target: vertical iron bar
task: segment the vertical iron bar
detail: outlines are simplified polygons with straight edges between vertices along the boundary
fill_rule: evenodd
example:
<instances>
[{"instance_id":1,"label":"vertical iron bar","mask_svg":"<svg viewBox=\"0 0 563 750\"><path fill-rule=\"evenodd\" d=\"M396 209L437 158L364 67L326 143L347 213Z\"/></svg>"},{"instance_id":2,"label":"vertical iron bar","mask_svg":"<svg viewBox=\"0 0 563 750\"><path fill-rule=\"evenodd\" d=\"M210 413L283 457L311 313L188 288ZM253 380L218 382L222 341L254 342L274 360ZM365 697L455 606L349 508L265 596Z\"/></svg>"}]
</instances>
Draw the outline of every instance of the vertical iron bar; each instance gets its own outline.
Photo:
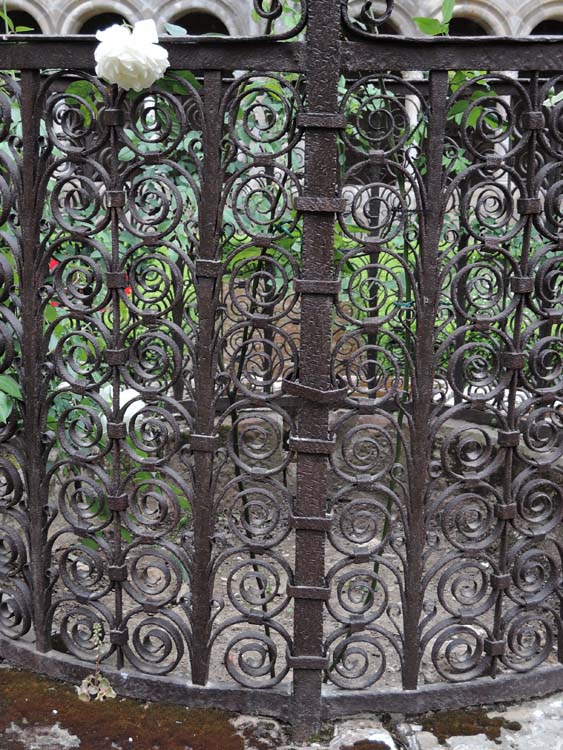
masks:
<instances>
[{"instance_id":1,"label":"vertical iron bar","mask_svg":"<svg viewBox=\"0 0 563 750\"><path fill-rule=\"evenodd\" d=\"M212 477L214 458L212 451L196 451L194 455L195 476L194 509L194 557L192 591L193 662L192 667L192 682L203 685L207 682L209 669L210 602L212 591L210 576L212 545ZM222 182L220 145L222 133L220 117L222 92L222 71L211 70L205 72L203 93L204 107L204 163L199 222L200 228L199 258L215 261L221 232L219 210ZM203 276L196 279L199 324L194 378L195 382L195 430L198 435L212 435L214 430L215 409L214 398L217 351L214 342L217 309L222 280Z\"/></svg>"},{"instance_id":2,"label":"vertical iron bar","mask_svg":"<svg viewBox=\"0 0 563 750\"><path fill-rule=\"evenodd\" d=\"M517 468L515 464L517 446L504 447L505 455L503 476L502 505L510 505L514 502L513 491L513 481ZM526 194L528 198L537 197L535 184L537 163L537 131L531 129L527 146L526 163ZM519 420L517 410L517 399L520 376L519 370L514 369L510 380L507 409L507 430L511 432L519 432ZM534 216L528 214L523 232L522 253L519 262L521 276L527 276L530 257ZM526 295L521 295L515 312L513 329L512 346L514 352L520 352L522 344L522 328L525 323L523 317L527 303ZM499 576L510 574L508 555L511 520L502 520L503 527L500 540L499 557ZM502 590L498 590L495 605L494 616L493 637L495 641L500 641L504 638L502 618L505 595ZM530 89L531 110L541 110L541 105L538 101L538 73L531 73ZM491 661L491 676L496 677L499 665L499 657L493 655Z\"/></svg>"},{"instance_id":3,"label":"vertical iron bar","mask_svg":"<svg viewBox=\"0 0 563 750\"><path fill-rule=\"evenodd\" d=\"M47 542L47 489L44 482L45 470L45 459L42 435L41 413L43 404L41 347L43 332L40 298L38 292L40 285L37 251L39 246L39 230L42 211L41 197L37 195L37 172L39 160L39 116L36 104L39 89L40 73L36 69L21 72L21 110L23 145L23 163L19 215L21 225L23 254L20 284L21 291L22 339L22 364L23 372L22 385L24 410L23 427L25 458L25 471L30 521L30 558L32 590L32 606L37 650L44 653L50 649L50 635L47 631L46 622L49 600L47 574L48 565L45 558Z\"/></svg>"},{"instance_id":4,"label":"vertical iron bar","mask_svg":"<svg viewBox=\"0 0 563 750\"><path fill-rule=\"evenodd\" d=\"M435 368L435 327L440 293L438 256L444 208L442 197L443 179L443 159L447 111L448 75L447 71L431 71L429 83L429 118L427 140L425 147L427 170L426 175L424 217L418 266L419 302L416 314L417 320L415 342L415 368L412 381L413 387L411 440L412 464L416 469L410 478L410 495L408 504L407 559L405 589L403 687L412 690L417 688L420 664L420 623L423 601L423 556L426 536L424 509L428 484L431 453L430 426Z\"/></svg>"},{"instance_id":5,"label":"vertical iron bar","mask_svg":"<svg viewBox=\"0 0 563 750\"><path fill-rule=\"evenodd\" d=\"M312 113L335 113L338 108L338 86L340 71L340 8L336 0L312 0L309 5L307 36L307 110ZM327 390L331 383L330 364L332 337L333 298L303 293L301 302L299 381L306 386ZM334 200L338 189L338 137L336 129L308 129L305 138L305 195ZM305 213L303 221L302 277L308 280L325 280L334 278L334 213ZM324 516L327 493L327 457L317 454L299 453L297 457L297 487L294 515ZM296 739L304 739L320 726L322 670L294 668L292 720ZM323 602L313 598L297 598L294 607L294 653L296 657L307 656L317 657L323 655ZM303 587L323 587L324 581L325 532L316 530L297 530L295 548L295 585ZM327 441L329 435L329 410L326 406L304 401L299 404L297 423L298 437Z\"/></svg>"},{"instance_id":6,"label":"vertical iron bar","mask_svg":"<svg viewBox=\"0 0 563 750\"><path fill-rule=\"evenodd\" d=\"M119 172L117 128L111 125L110 134L110 172L111 190L116 192L123 187ZM121 270L119 235L119 209L111 206L111 261L112 271L117 272ZM116 496L121 495L122 447L122 440L114 440L112 447L112 493ZM120 511L113 511L112 526L112 564L119 567L122 563L122 546L121 533L122 523ZM122 323L121 319L119 291L115 288L111 290L112 300L112 349L118 349L120 345ZM121 378L120 367L116 365L112 367L112 421L117 422L121 404ZM115 609L113 627L118 630L122 629L123 611L123 596L122 581L113 580ZM111 93L111 107L119 107L119 88L114 84ZM118 644L116 658L118 668L122 668L124 663L122 646Z\"/></svg>"}]
</instances>

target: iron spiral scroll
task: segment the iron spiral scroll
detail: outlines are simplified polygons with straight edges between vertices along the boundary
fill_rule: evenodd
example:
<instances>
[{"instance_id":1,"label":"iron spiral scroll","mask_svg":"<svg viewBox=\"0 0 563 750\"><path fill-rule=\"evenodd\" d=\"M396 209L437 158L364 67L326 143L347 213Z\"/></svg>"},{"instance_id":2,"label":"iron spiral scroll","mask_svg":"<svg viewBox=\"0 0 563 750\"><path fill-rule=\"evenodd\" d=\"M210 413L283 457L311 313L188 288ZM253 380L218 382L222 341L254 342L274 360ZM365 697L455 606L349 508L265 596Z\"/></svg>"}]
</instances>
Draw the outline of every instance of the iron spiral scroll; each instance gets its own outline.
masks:
<instances>
[{"instance_id":1,"label":"iron spiral scroll","mask_svg":"<svg viewBox=\"0 0 563 750\"><path fill-rule=\"evenodd\" d=\"M563 43L552 40L410 40L377 34L392 12L392 3L253 2L269 33L268 39L168 41L173 70L150 90L132 95L101 83L89 70L94 43L31 38L15 49L1 45L0 80L0 657L75 682L87 675L98 660L118 693L259 712L289 720L305 735L324 718L367 710L413 711L538 694L563 687L561 651L563 362L562 74L556 70ZM261 53L251 70L243 64L254 48ZM519 76L486 71L520 70Z\"/></svg>"}]
</instances>

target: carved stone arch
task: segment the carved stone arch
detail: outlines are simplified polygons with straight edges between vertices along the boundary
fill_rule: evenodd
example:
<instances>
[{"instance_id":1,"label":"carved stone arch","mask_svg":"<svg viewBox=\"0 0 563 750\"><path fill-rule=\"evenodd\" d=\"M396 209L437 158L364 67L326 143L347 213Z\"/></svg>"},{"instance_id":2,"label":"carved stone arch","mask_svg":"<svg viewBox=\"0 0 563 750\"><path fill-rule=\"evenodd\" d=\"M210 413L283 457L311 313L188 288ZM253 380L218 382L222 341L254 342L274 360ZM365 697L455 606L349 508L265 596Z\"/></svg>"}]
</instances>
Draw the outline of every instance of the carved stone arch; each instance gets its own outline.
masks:
<instances>
[{"instance_id":1,"label":"carved stone arch","mask_svg":"<svg viewBox=\"0 0 563 750\"><path fill-rule=\"evenodd\" d=\"M454 13L454 17L462 17L474 21L484 28L487 33L494 36L508 36L514 33L511 23L512 14L507 14L500 3L494 5L488 0L467 0L469 1L456 3ZM441 3L434 3L431 15L439 18Z\"/></svg>"},{"instance_id":2,"label":"carved stone arch","mask_svg":"<svg viewBox=\"0 0 563 750\"><path fill-rule=\"evenodd\" d=\"M224 25L231 36L246 36L259 33L260 27L251 19L251 4L243 0L236 1L230 0L168 0L159 5L158 21L161 26L166 22L173 22L177 18L193 12L202 12L216 16Z\"/></svg>"},{"instance_id":3,"label":"carved stone arch","mask_svg":"<svg viewBox=\"0 0 563 750\"><path fill-rule=\"evenodd\" d=\"M56 32L52 19L52 14L45 11L45 3L42 3L37 0L19 0L16 2L7 2L7 11L24 11L30 14L35 20L44 34L50 34Z\"/></svg>"},{"instance_id":4,"label":"carved stone arch","mask_svg":"<svg viewBox=\"0 0 563 750\"><path fill-rule=\"evenodd\" d=\"M563 9L559 0L547 0L541 3L530 0L523 4L520 12L521 18L521 25L518 31L518 35L529 35L542 21L551 20L563 21Z\"/></svg>"},{"instance_id":5,"label":"carved stone arch","mask_svg":"<svg viewBox=\"0 0 563 750\"><path fill-rule=\"evenodd\" d=\"M83 0L73 0L61 8L61 27L58 33L67 34L77 34L84 23L89 19L97 15L104 13L109 13L122 15L130 24L143 19L134 2L127 0Z\"/></svg>"}]
</instances>

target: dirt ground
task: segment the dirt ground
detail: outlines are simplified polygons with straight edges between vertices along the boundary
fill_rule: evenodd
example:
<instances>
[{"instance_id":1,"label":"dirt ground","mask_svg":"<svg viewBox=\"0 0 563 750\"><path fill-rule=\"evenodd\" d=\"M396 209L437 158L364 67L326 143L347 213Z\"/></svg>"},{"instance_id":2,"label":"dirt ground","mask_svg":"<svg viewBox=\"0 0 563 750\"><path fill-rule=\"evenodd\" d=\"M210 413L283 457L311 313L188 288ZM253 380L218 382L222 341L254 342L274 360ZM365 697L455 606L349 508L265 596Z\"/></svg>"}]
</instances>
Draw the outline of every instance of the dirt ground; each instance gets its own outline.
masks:
<instances>
[{"instance_id":1,"label":"dirt ground","mask_svg":"<svg viewBox=\"0 0 563 750\"><path fill-rule=\"evenodd\" d=\"M227 713L210 709L190 709L185 707L161 705L119 698L98 702L83 703L77 698L76 688L19 670L5 668L0 670L0 750L69 750L74 747L83 750L243 750L250 745L257 750L273 750L284 744L276 724L265 719L244 723Z\"/></svg>"}]
</instances>

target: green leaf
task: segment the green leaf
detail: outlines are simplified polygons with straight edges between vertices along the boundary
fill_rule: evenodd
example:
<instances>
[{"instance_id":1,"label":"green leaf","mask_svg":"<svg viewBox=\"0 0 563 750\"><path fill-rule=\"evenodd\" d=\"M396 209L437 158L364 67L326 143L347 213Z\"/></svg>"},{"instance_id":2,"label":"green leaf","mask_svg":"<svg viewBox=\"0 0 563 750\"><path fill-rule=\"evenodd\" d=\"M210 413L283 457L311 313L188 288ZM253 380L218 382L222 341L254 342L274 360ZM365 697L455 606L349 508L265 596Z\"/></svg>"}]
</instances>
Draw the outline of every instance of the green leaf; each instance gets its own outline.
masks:
<instances>
[{"instance_id":1,"label":"green leaf","mask_svg":"<svg viewBox=\"0 0 563 750\"><path fill-rule=\"evenodd\" d=\"M59 316L59 311L58 313L59 308L52 305L46 305L44 312L44 316L45 320L49 323L53 323Z\"/></svg>"},{"instance_id":2,"label":"green leaf","mask_svg":"<svg viewBox=\"0 0 563 750\"><path fill-rule=\"evenodd\" d=\"M183 27L175 24L169 23L165 23L164 27L167 34L174 37L178 37L187 36L188 34L187 30Z\"/></svg>"},{"instance_id":3,"label":"green leaf","mask_svg":"<svg viewBox=\"0 0 563 750\"><path fill-rule=\"evenodd\" d=\"M13 407L13 401L9 396L4 393L0 392L0 423L4 425L7 421L12 411Z\"/></svg>"},{"instance_id":4,"label":"green leaf","mask_svg":"<svg viewBox=\"0 0 563 750\"><path fill-rule=\"evenodd\" d=\"M6 375L0 375L0 392L1 392L19 400L23 400L23 395L20 387L16 380L10 376Z\"/></svg>"},{"instance_id":5,"label":"green leaf","mask_svg":"<svg viewBox=\"0 0 563 750\"><path fill-rule=\"evenodd\" d=\"M453 105L448 111L448 118L451 119L455 116L466 111L470 103L466 100L460 100Z\"/></svg>"},{"instance_id":6,"label":"green leaf","mask_svg":"<svg viewBox=\"0 0 563 750\"><path fill-rule=\"evenodd\" d=\"M66 89L66 93L75 95L84 99L88 99L92 94L92 85L88 82L84 80L75 80L68 85Z\"/></svg>"},{"instance_id":7,"label":"green leaf","mask_svg":"<svg viewBox=\"0 0 563 750\"><path fill-rule=\"evenodd\" d=\"M133 538L131 532L127 529L122 526L120 529L120 532L122 540L129 544L131 543Z\"/></svg>"},{"instance_id":8,"label":"green leaf","mask_svg":"<svg viewBox=\"0 0 563 750\"><path fill-rule=\"evenodd\" d=\"M475 128L478 122L482 112L481 108L474 108L469 114L466 120L466 126L470 128Z\"/></svg>"},{"instance_id":9,"label":"green leaf","mask_svg":"<svg viewBox=\"0 0 563 750\"><path fill-rule=\"evenodd\" d=\"M31 27L25 26L17 26L16 25L15 30L16 33L21 33L32 32L35 30Z\"/></svg>"},{"instance_id":10,"label":"green leaf","mask_svg":"<svg viewBox=\"0 0 563 750\"><path fill-rule=\"evenodd\" d=\"M435 36L447 33L448 29L446 25L435 19L424 17L414 17L413 20L424 34Z\"/></svg>"},{"instance_id":11,"label":"green leaf","mask_svg":"<svg viewBox=\"0 0 563 750\"><path fill-rule=\"evenodd\" d=\"M543 102L544 106L554 106L559 103L563 100L563 91L556 94L554 89L552 88L549 92L547 99Z\"/></svg>"},{"instance_id":12,"label":"green leaf","mask_svg":"<svg viewBox=\"0 0 563 750\"><path fill-rule=\"evenodd\" d=\"M184 70L186 71L177 71L176 74L179 77L185 79L189 83L197 90L201 88L201 85L194 74L190 71Z\"/></svg>"},{"instance_id":13,"label":"green leaf","mask_svg":"<svg viewBox=\"0 0 563 750\"><path fill-rule=\"evenodd\" d=\"M455 7L456 0L443 0L442 7L442 19L444 24L449 24L452 19L454 7Z\"/></svg>"},{"instance_id":14,"label":"green leaf","mask_svg":"<svg viewBox=\"0 0 563 750\"><path fill-rule=\"evenodd\" d=\"M99 547L98 543L93 539L89 538L84 538L81 540L81 544L86 547L93 550L97 550Z\"/></svg>"},{"instance_id":15,"label":"green leaf","mask_svg":"<svg viewBox=\"0 0 563 750\"><path fill-rule=\"evenodd\" d=\"M0 14L0 18L3 22L5 27L5 31L8 33L14 33L14 24L11 18L7 12L1 10Z\"/></svg>"}]
</instances>

